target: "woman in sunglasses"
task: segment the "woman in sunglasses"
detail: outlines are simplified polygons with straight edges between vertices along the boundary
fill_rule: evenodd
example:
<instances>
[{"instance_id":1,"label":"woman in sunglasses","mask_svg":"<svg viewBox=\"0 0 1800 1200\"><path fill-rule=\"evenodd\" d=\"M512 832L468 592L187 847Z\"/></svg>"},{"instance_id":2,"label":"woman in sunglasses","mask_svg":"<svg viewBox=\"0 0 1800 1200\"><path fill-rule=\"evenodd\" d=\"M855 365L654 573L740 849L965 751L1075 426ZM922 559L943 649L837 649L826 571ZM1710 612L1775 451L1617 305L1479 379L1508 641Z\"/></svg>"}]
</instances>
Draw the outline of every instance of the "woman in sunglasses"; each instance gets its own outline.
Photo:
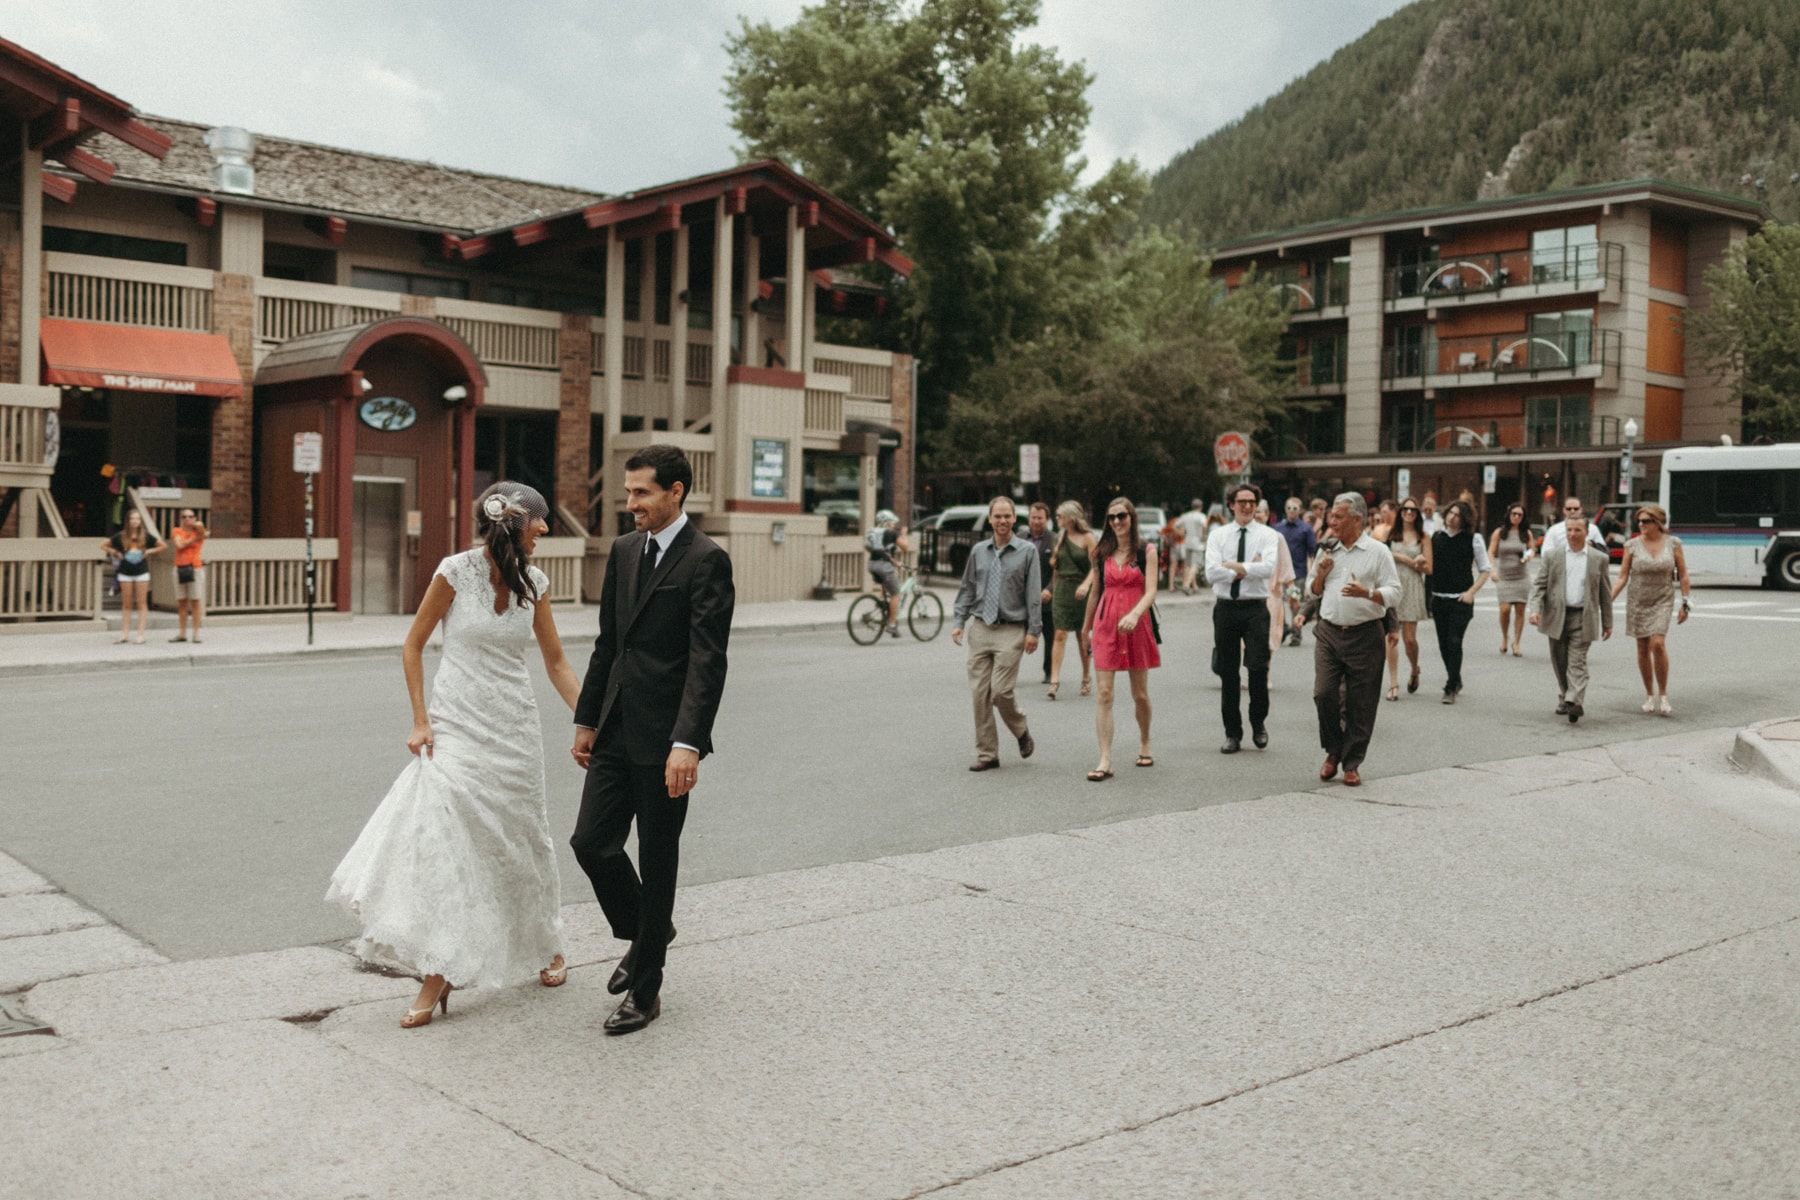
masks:
<instances>
[{"instance_id":1,"label":"woman in sunglasses","mask_svg":"<svg viewBox=\"0 0 1800 1200\"><path fill-rule=\"evenodd\" d=\"M1499 603L1499 620L1502 633L1501 654L1509 652L1516 657L1521 656L1521 637L1526 624L1525 616L1530 584L1526 563L1533 555L1533 537L1525 508L1520 503L1509 506L1504 525L1493 532L1489 540L1490 577L1496 584Z\"/></svg>"},{"instance_id":2,"label":"woman in sunglasses","mask_svg":"<svg viewBox=\"0 0 1800 1200\"><path fill-rule=\"evenodd\" d=\"M1420 681L1420 665L1417 625L1429 615L1426 578L1433 570L1432 539L1425 530L1420 505L1409 496L1401 504L1388 543L1400 579L1400 591L1393 610L1399 626L1398 636L1388 635L1387 658L1390 684L1387 694L1388 700L1399 700L1398 662L1400 644L1404 645L1410 668L1407 690L1409 694L1416 692Z\"/></svg>"},{"instance_id":3,"label":"woman in sunglasses","mask_svg":"<svg viewBox=\"0 0 1800 1200\"><path fill-rule=\"evenodd\" d=\"M1682 597L1676 623L1685 623L1691 611L1691 584L1680 539L1666 532L1667 514L1659 505L1645 504L1636 511L1638 534L1627 542L1613 591L1614 599L1630 585L1626 609L1626 633L1636 639L1638 665L1647 695L1640 712L1673 715L1668 693L1669 664L1666 648L1666 637L1674 607L1675 591L1678 586Z\"/></svg>"},{"instance_id":4,"label":"woman in sunglasses","mask_svg":"<svg viewBox=\"0 0 1800 1200\"><path fill-rule=\"evenodd\" d=\"M1096 725L1100 754L1099 766L1087 773L1087 780L1097 782L1112 778L1111 749L1114 727L1112 707L1116 672L1127 671L1139 732L1140 747L1135 766L1153 767L1150 741L1151 707L1147 689L1147 671L1160 665L1151 611L1157 592L1157 550L1142 541L1134 502L1121 496L1110 502L1089 578L1083 632L1090 641L1096 680Z\"/></svg>"}]
</instances>

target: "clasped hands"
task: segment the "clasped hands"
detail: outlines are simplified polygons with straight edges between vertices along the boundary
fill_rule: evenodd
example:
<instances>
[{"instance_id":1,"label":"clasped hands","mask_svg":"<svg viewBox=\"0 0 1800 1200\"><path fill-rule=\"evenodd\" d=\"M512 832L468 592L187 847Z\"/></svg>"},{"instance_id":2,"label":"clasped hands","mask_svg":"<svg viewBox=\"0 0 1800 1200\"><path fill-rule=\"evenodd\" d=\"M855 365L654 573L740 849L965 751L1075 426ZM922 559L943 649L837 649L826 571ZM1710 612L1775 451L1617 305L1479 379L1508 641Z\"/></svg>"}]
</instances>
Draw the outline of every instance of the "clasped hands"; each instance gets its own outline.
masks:
<instances>
[{"instance_id":1,"label":"clasped hands","mask_svg":"<svg viewBox=\"0 0 1800 1200\"><path fill-rule=\"evenodd\" d=\"M678 798L687 794L697 785L699 754L694 750L683 747L672 747L665 764L665 786L670 798ZM577 727L571 753L576 764L585 771L590 766L593 746L597 736L596 729Z\"/></svg>"}]
</instances>

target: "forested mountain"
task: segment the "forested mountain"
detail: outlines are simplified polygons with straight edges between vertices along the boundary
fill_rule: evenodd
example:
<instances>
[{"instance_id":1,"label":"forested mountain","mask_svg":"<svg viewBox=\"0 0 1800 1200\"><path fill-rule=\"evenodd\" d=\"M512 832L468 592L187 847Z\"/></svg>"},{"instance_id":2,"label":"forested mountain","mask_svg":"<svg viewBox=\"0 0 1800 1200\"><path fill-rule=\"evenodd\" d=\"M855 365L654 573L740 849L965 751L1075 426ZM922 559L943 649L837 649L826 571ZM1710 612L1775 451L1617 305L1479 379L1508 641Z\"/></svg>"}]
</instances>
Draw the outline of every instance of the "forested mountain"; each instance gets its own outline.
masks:
<instances>
[{"instance_id":1,"label":"forested mountain","mask_svg":"<svg viewBox=\"0 0 1800 1200\"><path fill-rule=\"evenodd\" d=\"M1800 187L1789 180L1800 168L1800 0L1421 0L1391 16L1261 105L1179 155L1156 175L1144 209L1151 219L1189 228L1208 241L1348 216L1652 175L1752 198L1745 174L1766 179L1766 202L1783 219L1800 218Z\"/></svg>"}]
</instances>

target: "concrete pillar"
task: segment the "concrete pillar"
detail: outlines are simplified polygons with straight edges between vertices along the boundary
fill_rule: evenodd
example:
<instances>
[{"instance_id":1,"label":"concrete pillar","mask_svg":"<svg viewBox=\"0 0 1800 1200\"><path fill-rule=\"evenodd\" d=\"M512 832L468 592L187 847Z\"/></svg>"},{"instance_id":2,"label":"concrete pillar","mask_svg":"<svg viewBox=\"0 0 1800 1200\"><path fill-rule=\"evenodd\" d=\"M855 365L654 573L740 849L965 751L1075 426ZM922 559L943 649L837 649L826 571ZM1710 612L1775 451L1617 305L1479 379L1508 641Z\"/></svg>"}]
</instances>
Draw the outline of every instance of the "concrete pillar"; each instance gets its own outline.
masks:
<instances>
[{"instance_id":1,"label":"concrete pillar","mask_svg":"<svg viewBox=\"0 0 1800 1200\"><path fill-rule=\"evenodd\" d=\"M786 210L786 297L785 312L786 346L786 369L803 373L808 370L806 336L805 303L808 289L805 284L805 229L800 225L798 207L790 204Z\"/></svg>"},{"instance_id":2,"label":"concrete pillar","mask_svg":"<svg viewBox=\"0 0 1800 1200\"><path fill-rule=\"evenodd\" d=\"M643 339L643 384L645 429L653 428L653 418L659 415L655 410L655 347L656 335L655 312L655 259L656 237L652 235L639 239L640 257L638 287L640 328Z\"/></svg>"},{"instance_id":3,"label":"concrete pillar","mask_svg":"<svg viewBox=\"0 0 1800 1200\"><path fill-rule=\"evenodd\" d=\"M1383 237L1377 234L1354 237L1351 242L1345 369L1345 452L1349 454L1374 454L1380 449L1382 400L1381 373L1383 334L1382 288L1384 269Z\"/></svg>"},{"instance_id":4,"label":"concrete pillar","mask_svg":"<svg viewBox=\"0 0 1800 1200\"><path fill-rule=\"evenodd\" d=\"M225 338L246 384L239 397L217 400L212 417L210 483L212 498L209 532L222 538L247 537L252 535L254 476L253 469L254 413L250 383L254 375L256 297L254 276L215 271L213 293L213 331Z\"/></svg>"},{"instance_id":5,"label":"concrete pillar","mask_svg":"<svg viewBox=\"0 0 1800 1200\"><path fill-rule=\"evenodd\" d=\"M760 318L755 306L759 298L760 268L760 239L755 232L754 222L746 219L744 230L741 288L742 330L742 364L748 367L762 367L764 363Z\"/></svg>"},{"instance_id":6,"label":"concrete pillar","mask_svg":"<svg viewBox=\"0 0 1800 1200\"><path fill-rule=\"evenodd\" d=\"M555 467L555 503L585 523L588 498L589 449L591 422L591 342L589 317L565 313L558 333L559 397Z\"/></svg>"},{"instance_id":7,"label":"concrete pillar","mask_svg":"<svg viewBox=\"0 0 1800 1200\"><path fill-rule=\"evenodd\" d=\"M603 462L601 486L602 502L598 510L602 523L599 536L610 539L620 533L616 514L623 506L623 459L617 454L617 444L621 431L623 391L624 287L624 243L619 239L616 225L608 225L606 242L605 319L603 342L605 404Z\"/></svg>"},{"instance_id":8,"label":"concrete pillar","mask_svg":"<svg viewBox=\"0 0 1800 1200\"><path fill-rule=\"evenodd\" d=\"M865 534L874 527L874 515L877 505L878 469L878 455L864 455L860 457L859 478L860 525L859 530Z\"/></svg>"},{"instance_id":9,"label":"concrete pillar","mask_svg":"<svg viewBox=\"0 0 1800 1200\"><path fill-rule=\"evenodd\" d=\"M1615 208L1598 224L1599 241L1619 243L1624 251L1618 304L1595 303L1595 355L1602 353L1602 332L1611 332L1619 343L1619 366L1616 391L1605 389L1597 379L1592 396L1593 416L1614 418L1620 427L1626 418L1636 418L1642 426L1645 413L1650 287L1651 213L1647 206L1635 204ZM1588 296L1570 299L1569 309L1581 308L1592 302Z\"/></svg>"},{"instance_id":10,"label":"concrete pillar","mask_svg":"<svg viewBox=\"0 0 1800 1200\"><path fill-rule=\"evenodd\" d=\"M263 210L236 204L226 203L219 206L214 232L215 236L214 262L220 272L247 276L254 279L263 275Z\"/></svg>"},{"instance_id":11,"label":"concrete pillar","mask_svg":"<svg viewBox=\"0 0 1800 1200\"><path fill-rule=\"evenodd\" d=\"M722 196L715 201L713 284L713 346L711 378L710 417L715 449L714 493L716 510L723 511L725 499L736 497L737 478L735 446L731 439L733 427L727 403L730 362L730 327L731 315L734 219L728 210L726 197Z\"/></svg>"},{"instance_id":12,"label":"concrete pillar","mask_svg":"<svg viewBox=\"0 0 1800 1200\"><path fill-rule=\"evenodd\" d=\"M674 235L673 262L670 285L671 349L671 397L669 413L670 429L676 431L682 431L686 425L688 324L689 319L688 286L689 260L689 229L685 222L679 226Z\"/></svg>"},{"instance_id":13,"label":"concrete pillar","mask_svg":"<svg viewBox=\"0 0 1800 1200\"><path fill-rule=\"evenodd\" d=\"M42 245L43 214L42 153L30 147L28 123L20 122L21 150L20 175L20 271L22 283L19 298L19 382L28 385L40 384L40 348L39 325L45 281Z\"/></svg>"}]
</instances>

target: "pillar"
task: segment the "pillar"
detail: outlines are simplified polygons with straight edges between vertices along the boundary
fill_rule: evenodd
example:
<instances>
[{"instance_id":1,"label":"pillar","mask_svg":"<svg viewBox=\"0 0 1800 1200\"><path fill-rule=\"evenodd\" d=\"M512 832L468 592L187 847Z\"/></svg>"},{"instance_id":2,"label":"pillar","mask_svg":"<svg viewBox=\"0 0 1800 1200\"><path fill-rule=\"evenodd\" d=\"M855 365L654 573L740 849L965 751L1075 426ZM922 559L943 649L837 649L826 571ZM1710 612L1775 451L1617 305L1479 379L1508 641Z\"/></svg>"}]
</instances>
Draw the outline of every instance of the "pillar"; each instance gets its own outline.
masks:
<instances>
[{"instance_id":1,"label":"pillar","mask_svg":"<svg viewBox=\"0 0 1800 1200\"><path fill-rule=\"evenodd\" d=\"M730 329L733 262L732 248L734 219L728 208L727 197L721 196L715 200L713 283L713 334L711 384L711 426L715 449L714 492L716 510L723 511L724 501L737 495L736 456L731 438L734 426L727 403L730 356Z\"/></svg>"},{"instance_id":2,"label":"pillar","mask_svg":"<svg viewBox=\"0 0 1800 1200\"><path fill-rule=\"evenodd\" d=\"M607 227L603 346L605 404L600 516L602 522L599 536L610 539L619 533L616 513L622 505L623 480L622 459L615 453L621 430L623 394L624 284L624 249L615 224Z\"/></svg>"},{"instance_id":3,"label":"pillar","mask_svg":"<svg viewBox=\"0 0 1800 1200\"><path fill-rule=\"evenodd\" d=\"M806 356L805 300L808 292L805 282L805 229L800 223L798 205L789 205L786 210L786 277L787 281L785 313L786 343L786 365L788 370L806 373L809 366Z\"/></svg>"},{"instance_id":4,"label":"pillar","mask_svg":"<svg viewBox=\"0 0 1800 1200\"><path fill-rule=\"evenodd\" d=\"M747 217L744 228L741 286L742 330L742 365L749 367L763 367L765 363L757 301L759 297L760 271L760 239L755 231L755 223Z\"/></svg>"},{"instance_id":5,"label":"pillar","mask_svg":"<svg viewBox=\"0 0 1800 1200\"><path fill-rule=\"evenodd\" d=\"M669 415L671 431L682 431L686 424L689 301L688 290L689 258L689 229L685 221L675 230L670 288L671 346L671 397Z\"/></svg>"},{"instance_id":6,"label":"pillar","mask_svg":"<svg viewBox=\"0 0 1800 1200\"><path fill-rule=\"evenodd\" d=\"M252 536L254 475L253 470L254 421L251 382L255 373L254 352L256 304L255 277L220 271L213 274L213 331L226 339L245 383L239 396L217 400L212 413L210 483L212 498L209 531L215 536L231 538Z\"/></svg>"},{"instance_id":7,"label":"pillar","mask_svg":"<svg viewBox=\"0 0 1800 1200\"><path fill-rule=\"evenodd\" d=\"M1383 315L1382 293L1384 270L1383 237L1378 234L1352 238L1345 360L1345 453L1371 454L1379 452L1381 438Z\"/></svg>"},{"instance_id":8,"label":"pillar","mask_svg":"<svg viewBox=\"0 0 1800 1200\"><path fill-rule=\"evenodd\" d=\"M586 530L591 416L591 342L589 317L565 313L558 333L559 389L554 504L575 516Z\"/></svg>"},{"instance_id":9,"label":"pillar","mask_svg":"<svg viewBox=\"0 0 1800 1200\"><path fill-rule=\"evenodd\" d=\"M19 122L21 140L20 185L20 268L21 286L19 300L19 382L26 385L39 385L41 355L39 335L43 290L47 282L44 270L42 246L43 211L42 154L29 146L29 123Z\"/></svg>"},{"instance_id":10,"label":"pillar","mask_svg":"<svg viewBox=\"0 0 1800 1200\"><path fill-rule=\"evenodd\" d=\"M655 258L656 236L650 235L639 239L640 265L638 285L640 329L643 339L643 385L645 428L653 428L655 386Z\"/></svg>"}]
</instances>

